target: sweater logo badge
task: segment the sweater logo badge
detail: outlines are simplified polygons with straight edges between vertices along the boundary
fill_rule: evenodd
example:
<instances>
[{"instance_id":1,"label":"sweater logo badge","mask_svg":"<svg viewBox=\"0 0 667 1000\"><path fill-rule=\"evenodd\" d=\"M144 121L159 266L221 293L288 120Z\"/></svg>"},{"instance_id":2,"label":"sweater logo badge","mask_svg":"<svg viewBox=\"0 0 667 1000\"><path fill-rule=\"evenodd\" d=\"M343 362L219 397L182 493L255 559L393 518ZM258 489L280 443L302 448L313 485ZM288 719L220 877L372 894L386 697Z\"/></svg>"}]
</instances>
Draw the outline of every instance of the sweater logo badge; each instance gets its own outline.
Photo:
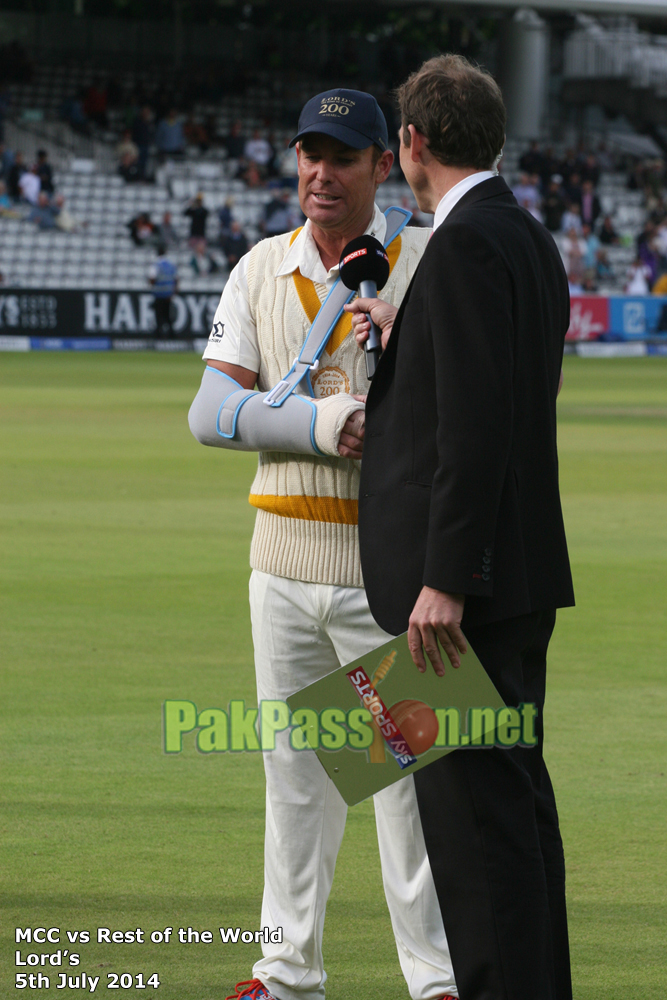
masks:
<instances>
[{"instance_id":1,"label":"sweater logo badge","mask_svg":"<svg viewBox=\"0 0 667 1000\"><path fill-rule=\"evenodd\" d=\"M339 366L327 366L318 370L317 374L312 379L312 386L316 397L327 397L341 393L350 393L350 380L344 371Z\"/></svg>"}]
</instances>

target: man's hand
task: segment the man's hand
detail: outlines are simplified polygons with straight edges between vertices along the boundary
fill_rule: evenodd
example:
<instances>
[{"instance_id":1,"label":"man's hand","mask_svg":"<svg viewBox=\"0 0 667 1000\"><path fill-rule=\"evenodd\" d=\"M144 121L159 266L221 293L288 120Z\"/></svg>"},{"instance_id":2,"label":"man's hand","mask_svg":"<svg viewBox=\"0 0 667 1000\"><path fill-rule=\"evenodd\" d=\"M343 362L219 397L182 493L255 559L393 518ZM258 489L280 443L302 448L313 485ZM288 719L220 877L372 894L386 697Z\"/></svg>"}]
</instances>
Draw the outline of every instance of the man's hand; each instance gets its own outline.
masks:
<instances>
[{"instance_id":1,"label":"man's hand","mask_svg":"<svg viewBox=\"0 0 667 1000\"><path fill-rule=\"evenodd\" d=\"M343 457L360 460L362 456L363 441L365 429L365 409L360 409L353 412L346 422L342 429L338 445L339 454ZM366 396L354 394L354 398L365 404Z\"/></svg>"},{"instance_id":2,"label":"man's hand","mask_svg":"<svg viewBox=\"0 0 667 1000\"><path fill-rule=\"evenodd\" d=\"M460 628L465 600L465 595L450 594L424 586L419 596L409 620L408 644L413 660L420 672L424 673L427 669L423 651L425 651L437 675L444 676L445 670L438 645L439 639L453 667L458 668L460 664L459 653L464 654L467 650L466 640Z\"/></svg>"},{"instance_id":3,"label":"man's hand","mask_svg":"<svg viewBox=\"0 0 667 1000\"><path fill-rule=\"evenodd\" d=\"M352 302L345 305L344 309L352 314L352 327L355 338L360 348L368 337L370 330L370 324L367 318L369 312L375 324L382 330L381 341L383 350L385 349L392 329L397 310L394 306L380 299L374 298L358 298Z\"/></svg>"}]
</instances>

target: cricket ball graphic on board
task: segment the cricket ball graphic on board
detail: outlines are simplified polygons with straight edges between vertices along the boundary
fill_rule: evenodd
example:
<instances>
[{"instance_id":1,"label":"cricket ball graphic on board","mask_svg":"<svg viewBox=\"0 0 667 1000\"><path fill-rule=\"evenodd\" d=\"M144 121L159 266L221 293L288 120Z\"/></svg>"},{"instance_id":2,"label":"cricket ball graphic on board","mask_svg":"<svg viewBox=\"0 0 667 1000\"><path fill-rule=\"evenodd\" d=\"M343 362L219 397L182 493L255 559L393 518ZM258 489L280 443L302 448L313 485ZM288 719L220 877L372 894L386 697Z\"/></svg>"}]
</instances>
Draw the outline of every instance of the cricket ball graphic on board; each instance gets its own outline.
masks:
<instances>
[{"instance_id":1,"label":"cricket ball graphic on board","mask_svg":"<svg viewBox=\"0 0 667 1000\"><path fill-rule=\"evenodd\" d=\"M434 710L422 701L411 699L407 699L394 704L389 710L392 718L415 756L423 754L433 746L438 734L439 724Z\"/></svg>"}]
</instances>

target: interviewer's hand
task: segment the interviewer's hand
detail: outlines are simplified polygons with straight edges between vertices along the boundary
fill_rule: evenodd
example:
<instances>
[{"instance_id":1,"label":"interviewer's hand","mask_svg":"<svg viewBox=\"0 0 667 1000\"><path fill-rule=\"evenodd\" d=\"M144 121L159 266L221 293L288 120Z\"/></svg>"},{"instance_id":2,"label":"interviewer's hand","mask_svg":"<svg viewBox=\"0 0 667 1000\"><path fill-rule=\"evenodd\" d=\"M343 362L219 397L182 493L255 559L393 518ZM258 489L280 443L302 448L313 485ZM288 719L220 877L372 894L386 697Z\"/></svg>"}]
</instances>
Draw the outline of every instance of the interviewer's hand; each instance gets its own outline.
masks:
<instances>
[{"instance_id":1,"label":"interviewer's hand","mask_svg":"<svg viewBox=\"0 0 667 1000\"><path fill-rule=\"evenodd\" d=\"M409 620L408 645L414 662L422 674L427 669L423 651L425 651L437 675L444 676L445 668L438 646L439 639L453 667L458 668L460 664L459 653L464 654L467 650L466 640L460 628L466 595L449 594L424 585Z\"/></svg>"},{"instance_id":2,"label":"interviewer's hand","mask_svg":"<svg viewBox=\"0 0 667 1000\"><path fill-rule=\"evenodd\" d=\"M345 305L344 309L352 314L352 327L355 338L360 348L368 337L370 330L370 324L366 317L369 312L375 324L381 329L381 341L383 350L385 349L392 329L394 320L397 312L397 308L381 299L373 298L357 298L352 302Z\"/></svg>"},{"instance_id":3,"label":"interviewer's hand","mask_svg":"<svg viewBox=\"0 0 667 1000\"><path fill-rule=\"evenodd\" d=\"M360 460L362 456L363 441L365 429L365 409L360 409L353 412L347 420L341 432L338 445L338 452L342 457ZM353 394L355 399L365 403L367 396Z\"/></svg>"}]
</instances>

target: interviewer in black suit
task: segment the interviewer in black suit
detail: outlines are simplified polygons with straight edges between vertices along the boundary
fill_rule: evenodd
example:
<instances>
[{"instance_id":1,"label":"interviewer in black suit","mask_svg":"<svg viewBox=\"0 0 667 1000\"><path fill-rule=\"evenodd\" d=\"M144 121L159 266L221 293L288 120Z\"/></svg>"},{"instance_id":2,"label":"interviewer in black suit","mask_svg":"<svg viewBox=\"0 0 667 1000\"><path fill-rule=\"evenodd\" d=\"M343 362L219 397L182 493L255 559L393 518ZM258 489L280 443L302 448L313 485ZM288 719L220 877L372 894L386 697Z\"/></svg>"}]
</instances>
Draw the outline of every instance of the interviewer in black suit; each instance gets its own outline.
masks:
<instances>
[{"instance_id":1,"label":"interviewer in black suit","mask_svg":"<svg viewBox=\"0 0 667 1000\"><path fill-rule=\"evenodd\" d=\"M433 236L398 312L378 301L360 300L352 304L358 340L368 329L360 313L369 311L384 330L386 347L368 395L359 512L363 575L372 612L382 627L395 634L407 630L415 664L425 671L424 649L438 675L445 673L437 638L456 668L469 640L508 706L534 702L538 710L537 747L460 749L414 774L421 818L461 1000L571 1000L563 853L552 786L542 756L542 728L547 648L557 609L574 603L559 495L556 438L556 401L569 306L567 279L556 247L548 231L517 203L503 179L491 172L504 142L505 111L499 89L490 76L455 55L431 59L399 89L401 164L421 211L435 212Z\"/></svg>"}]
</instances>

